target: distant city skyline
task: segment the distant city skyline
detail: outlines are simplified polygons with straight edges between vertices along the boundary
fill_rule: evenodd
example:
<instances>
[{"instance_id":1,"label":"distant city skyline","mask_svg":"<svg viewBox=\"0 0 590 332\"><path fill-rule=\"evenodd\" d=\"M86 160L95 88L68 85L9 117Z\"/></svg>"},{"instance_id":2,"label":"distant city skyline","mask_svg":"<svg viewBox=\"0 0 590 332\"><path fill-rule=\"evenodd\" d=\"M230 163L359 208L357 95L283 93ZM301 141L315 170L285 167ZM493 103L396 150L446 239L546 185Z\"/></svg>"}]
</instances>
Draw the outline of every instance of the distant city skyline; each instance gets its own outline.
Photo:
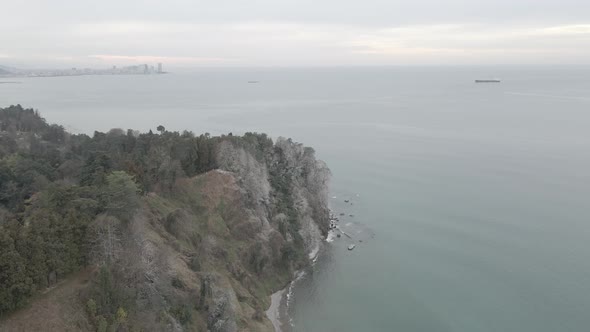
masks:
<instances>
[{"instance_id":1,"label":"distant city skyline","mask_svg":"<svg viewBox=\"0 0 590 332\"><path fill-rule=\"evenodd\" d=\"M73 67L67 68L20 68L0 65L0 78L5 77L44 77L67 76L98 75L142 75L165 74L168 73L163 70L163 63L157 63L156 65L150 64L144 64L124 66L120 66L114 65L107 68Z\"/></svg>"},{"instance_id":2,"label":"distant city skyline","mask_svg":"<svg viewBox=\"0 0 590 332\"><path fill-rule=\"evenodd\" d=\"M223 0L203 3L185 0L170 0L163 3L155 0L101 1L89 9L87 3L73 0L23 0L3 3L3 12L7 14L0 22L0 29L11 32L0 35L0 64L25 67L105 67L111 64L134 65L145 63L165 63L171 67L230 66L439 65L520 64L590 64L590 2L579 0L485 0L480 1L462 0L369 1L333 0L314 1L310 0L260 0L247 2Z\"/></svg>"}]
</instances>

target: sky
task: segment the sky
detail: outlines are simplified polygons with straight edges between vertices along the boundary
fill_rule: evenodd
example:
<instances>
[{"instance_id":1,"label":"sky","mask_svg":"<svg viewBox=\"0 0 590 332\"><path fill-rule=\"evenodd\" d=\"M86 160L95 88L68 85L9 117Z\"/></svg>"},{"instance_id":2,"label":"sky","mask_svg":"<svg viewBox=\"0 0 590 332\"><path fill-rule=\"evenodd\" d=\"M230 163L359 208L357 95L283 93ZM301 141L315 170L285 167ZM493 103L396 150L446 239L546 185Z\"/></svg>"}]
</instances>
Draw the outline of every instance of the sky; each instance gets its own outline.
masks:
<instances>
[{"instance_id":1,"label":"sky","mask_svg":"<svg viewBox=\"0 0 590 332\"><path fill-rule=\"evenodd\" d=\"M590 64L590 0L584 0L363 0L136 0L0 0L2 14L0 25L0 65L27 67L63 67L78 66L103 67L162 62L168 67L303 66L424 65L563 64Z\"/></svg>"}]
</instances>

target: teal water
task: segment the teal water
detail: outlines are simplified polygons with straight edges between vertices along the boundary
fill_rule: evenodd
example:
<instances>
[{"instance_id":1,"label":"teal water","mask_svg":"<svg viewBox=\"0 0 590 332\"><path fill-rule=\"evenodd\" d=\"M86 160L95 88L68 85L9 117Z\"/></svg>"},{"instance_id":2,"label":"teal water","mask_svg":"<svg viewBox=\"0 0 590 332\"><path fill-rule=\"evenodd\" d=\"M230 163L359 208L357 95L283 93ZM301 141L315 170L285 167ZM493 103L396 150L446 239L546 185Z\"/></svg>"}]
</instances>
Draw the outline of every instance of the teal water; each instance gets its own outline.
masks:
<instances>
[{"instance_id":1,"label":"teal water","mask_svg":"<svg viewBox=\"0 0 590 332\"><path fill-rule=\"evenodd\" d=\"M0 84L0 105L18 103L39 109L49 121L68 125L71 130L89 132L117 127L147 130L161 124L169 129L216 133L262 131L275 136L287 136L311 146L333 171L332 209L346 213L340 224L354 239L337 239L324 249L313 268L295 286L290 308L295 331L587 331L590 323L590 67L478 67L429 68L244 69L204 70L191 73L154 76L103 76L21 79L22 84ZM473 84L475 78L502 77L502 84ZM353 241L358 245L352 252L345 249ZM250 80L259 80L260 84L246 84ZM354 205L344 204L344 199L351 199Z\"/></svg>"}]
</instances>

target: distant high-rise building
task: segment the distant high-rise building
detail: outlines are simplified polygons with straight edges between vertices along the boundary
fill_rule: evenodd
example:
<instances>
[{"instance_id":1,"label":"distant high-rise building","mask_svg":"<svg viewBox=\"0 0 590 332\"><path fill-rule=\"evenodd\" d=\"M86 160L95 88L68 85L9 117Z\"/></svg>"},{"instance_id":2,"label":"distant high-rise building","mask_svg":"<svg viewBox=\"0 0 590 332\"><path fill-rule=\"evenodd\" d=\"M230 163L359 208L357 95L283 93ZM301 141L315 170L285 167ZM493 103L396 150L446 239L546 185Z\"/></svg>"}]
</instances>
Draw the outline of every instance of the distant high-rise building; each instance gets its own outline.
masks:
<instances>
[{"instance_id":1,"label":"distant high-rise building","mask_svg":"<svg viewBox=\"0 0 590 332\"><path fill-rule=\"evenodd\" d=\"M156 72L161 73L162 73L162 63L158 63L158 71Z\"/></svg>"}]
</instances>

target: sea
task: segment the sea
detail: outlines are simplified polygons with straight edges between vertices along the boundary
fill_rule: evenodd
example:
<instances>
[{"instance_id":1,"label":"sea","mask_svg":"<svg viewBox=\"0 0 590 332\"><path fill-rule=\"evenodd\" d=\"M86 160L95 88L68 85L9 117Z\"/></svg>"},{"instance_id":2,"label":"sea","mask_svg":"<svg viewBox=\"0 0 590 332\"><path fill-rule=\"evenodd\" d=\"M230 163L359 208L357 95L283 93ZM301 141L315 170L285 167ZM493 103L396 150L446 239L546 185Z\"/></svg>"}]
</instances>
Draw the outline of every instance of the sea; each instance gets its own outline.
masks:
<instances>
[{"instance_id":1,"label":"sea","mask_svg":"<svg viewBox=\"0 0 590 332\"><path fill-rule=\"evenodd\" d=\"M63 77L0 79L17 83L0 84L0 106L18 104L39 110L49 122L62 124L72 132L90 134L115 128L147 130L163 125L169 130L241 134L248 131L264 132L274 137L289 137L315 149L317 157L325 161L332 171L330 202L342 230L348 235L326 241L314 264L289 287L288 312L284 314L285 330L318 332L377 331L545 332L590 331L590 66L504 66L277 68L208 68L179 71L164 75ZM474 83L475 79L501 78L501 83Z\"/></svg>"}]
</instances>

